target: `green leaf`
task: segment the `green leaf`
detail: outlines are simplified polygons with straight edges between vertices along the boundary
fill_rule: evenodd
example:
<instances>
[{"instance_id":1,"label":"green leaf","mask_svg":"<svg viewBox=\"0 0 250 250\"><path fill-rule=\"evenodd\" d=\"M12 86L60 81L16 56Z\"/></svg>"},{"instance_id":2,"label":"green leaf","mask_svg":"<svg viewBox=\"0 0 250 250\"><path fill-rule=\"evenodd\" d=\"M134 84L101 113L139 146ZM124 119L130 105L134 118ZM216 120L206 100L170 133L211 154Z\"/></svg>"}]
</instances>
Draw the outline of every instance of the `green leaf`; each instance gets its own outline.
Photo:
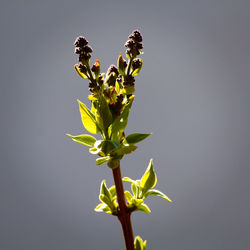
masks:
<instances>
[{"instance_id":1,"label":"green leaf","mask_svg":"<svg viewBox=\"0 0 250 250\"><path fill-rule=\"evenodd\" d=\"M101 165L107 162L110 158L111 157L107 156L105 157L97 158L96 160L96 164L99 165Z\"/></svg>"},{"instance_id":2,"label":"green leaf","mask_svg":"<svg viewBox=\"0 0 250 250\"><path fill-rule=\"evenodd\" d=\"M81 72L77 66L78 65L74 65L74 68L76 71L80 76L81 77L84 79L87 79L88 77L88 76Z\"/></svg>"},{"instance_id":3,"label":"green leaf","mask_svg":"<svg viewBox=\"0 0 250 250\"><path fill-rule=\"evenodd\" d=\"M112 185L109 189L109 193L110 192L112 197L116 196L116 188L114 184L113 187Z\"/></svg>"},{"instance_id":4,"label":"green leaf","mask_svg":"<svg viewBox=\"0 0 250 250\"><path fill-rule=\"evenodd\" d=\"M121 91L121 94L125 95L129 95L134 93L135 91L135 87L133 86L128 86L124 87Z\"/></svg>"},{"instance_id":5,"label":"green leaf","mask_svg":"<svg viewBox=\"0 0 250 250\"><path fill-rule=\"evenodd\" d=\"M99 156L101 152L101 148L97 148L93 147L89 149L89 152L92 154L99 154ZM104 155L103 154L103 156L104 156Z\"/></svg>"},{"instance_id":6,"label":"green leaf","mask_svg":"<svg viewBox=\"0 0 250 250\"><path fill-rule=\"evenodd\" d=\"M128 203L131 203L133 198L132 194L128 191L126 190L124 193L126 200L127 198Z\"/></svg>"},{"instance_id":7,"label":"green leaf","mask_svg":"<svg viewBox=\"0 0 250 250\"><path fill-rule=\"evenodd\" d=\"M172 200L163 193L161 191L153 189L148 190L144 195L144 198L148 197L149 195L153 195L158 196L162 198L168 200L166 201L172 202Z\"/></svg>"},{"instance_id":8,"label":"green leaf","mask_svg":"<svg viewBox=\"0 0 250 250\"><path fill-rule=\"evenodd\" d=\"M123 111L118 118L117 117L111 125L110 124L109 131L109 135L112 135L112 140L119 141L119 139L122 133L126 127L128 120L129 112L133 102L133 98L131 98L129 104L126 105Z\"/></svg>"},{"instance_id":9,"label":"green leaf","mask_svg":"<svg viewBox=\"0 0 250 250\"><path fill-rule=\"evenodd\" d=\"M107 196L111 201L112 198L111 193L109 191L106 185L106 181L104 179L101 184L100 190L100 194Z\"/></svg>"},{"instance_id":10,"label":"green leaf","mask_svg":"<svg viewBox=\"0 0 250 250\"><path fill-rule=\"evenodd\" d=\"M136 181L135 181L128 177L123 177L122 180L126 182L135 183L136 185Z\"/></svg>"},{"instance_id":11,"label":"green leaf","mask_svg":"<svg viewBox=\"0 0 250 250\"><path fill-rule=\"evenodd\" d=\"M93 134L97 134L99 131L94 115L91 112L86 106L86 105L78 100L82 122L86 130Z\"/></svg>"},{"instance_id":12,"label":"green leaf","mask_svg":"<svg viewBox=\"0 0 250 250\"><path fill-rule=\"evenodd\" d=\"M153 188L156 184L157 182L157 178L153 168L153 161L151 158L148 166L143 176L142 176L140 184L141 186L144 190L145 193L148 189L149 189Z\"/></svg>"},{"instance_id":13,"label":"green leaf","mask_svg":"<svg viewBox=\"0 0 250 250\"><path fill-rule=\"evenodd\" d=\"M96 139L92 136L84 134L83 135L73 136L69 134L65 134L67 135L74 141L78 143L82 144L89 147L93 147L96 141Z\"/></svg>"},{"instance_id":14,"label":"green leaf","mask_svg":"<svg viewBox=\"0 0 250 250\"><path fill-rule=\"evenodd\" d=\"M126 141L130 144L134 144L139 142L145 139L150 135L152 134L150 133L148 134L134 133L132 134L131 134L126 137Z\"/></svg>"},{"instance_id":15,"label":"green leaf","mask_svg":"<svg viewBox=\"0 0 250 250\"><path fill-rule=\"evenodd\" d=\"M111 210L114 208L112 201L108 198L110 197L105 196L104 194L100 194L99 197L100 201L101 201L109 206Z\"/></svg>"},{"instance_id":16,"label":"green leaf","mask_svg":"<svg viewBox=\"0 0 250 250\"><path fill-rule=\"evenodd\" d=\"M103 203L99 203L101 204L98 204L94 210L97 212L105 212L111 214L112 212L108 205Z\"/></svg>"},{"instance_id":17,"label":"green leaf","mask_svg":"<svg viewBox=\"0 0 250 250\"><path fill-rule=\"evenodd\" d=\"M95 107L97 111L96 114L96 119L99 125L102 127L103 131L106 131L106 135L107 134L107 130L111 123L112 123L113 117L112 119L112 114L106 101L104 97L100 96L99 97L97 101L95 101L96 105Z\"/></svg>"},{"instance_id":18,"label":"green leaf","mask_svg":"<svg viewBox=\"0 0 250 250\"><path fill-rule=\"evenodd\" d=\"M151 211L148 206L144 203L140 204L138 207L137 205L137 210L139 210L146 213L150 213Z\"/></svg>"},{"instance_id":19,"label":"green leaf","mask_svg":"<svg viewBox=\"0 0 250 250\"><path fill-rule=\"evenodd\" d=\"M144 241L144 243L140 236L136 236L135 241L134 239L134 244L135 250L146 250L146 243L148 242Z\"/></svg>"},{"instance_id":20,"label":"green leaf","mask_svg":"<svg viewBox=\"0 0 250 250\"><path fill-rule=\"evenodd\" d=\"M141 205L142 204L144 200L142 199L135 198L133 202L136 207L137 205L137 207Z\"/></svg>"},{"instance_id":21,"label":"green leaf","mask_svg":"<svg viewBox=\"0 0 250 250\"><path fill-rule=\"evenodd\" d=\"M131 190L136 198L138 197L139 189L139 188L135 183L131 183Z\"/></svg>"},{"instance_id":22,"label":"green leaf","mask_svg":"<svg viewBox=\"0 0 250 250\"><path fill-rule=\"evenodd\" d=\"M120 156L127 154L129 154L136 150L138 147L136 145L130 144L131 145L127 144L126 145L122 145L122 146L112 151L112 155L113 154Z\"/></svg>"}]
</instances>

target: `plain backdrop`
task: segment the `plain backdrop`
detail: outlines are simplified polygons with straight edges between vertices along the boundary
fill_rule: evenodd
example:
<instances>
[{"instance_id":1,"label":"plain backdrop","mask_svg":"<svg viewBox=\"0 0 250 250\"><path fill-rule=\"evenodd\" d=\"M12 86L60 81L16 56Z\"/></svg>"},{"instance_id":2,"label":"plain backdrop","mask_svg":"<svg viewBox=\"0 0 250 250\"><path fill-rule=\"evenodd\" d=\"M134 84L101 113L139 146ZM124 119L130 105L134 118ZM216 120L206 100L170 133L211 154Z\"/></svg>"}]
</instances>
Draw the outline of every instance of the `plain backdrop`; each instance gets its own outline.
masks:
<instances>
[{"instance_id":1,"label":"plain backdrop","mask_svg":"<svg viewBox=\"0 0 250 250\"><path fill-rule=\"evenodd\" d=\"M152 210L152 214L134 213L132 219L135 233L148 241L148 249L161 250L250 250L250 155L250 28L250 0L210 0L151 1L147 0L108 1L49 0L0 0L0 75L1 79L0 104L0 250L71 250L124 249L121 229L117 219L109 215L94 213L94 208L98 203L99 185L104 178L109 186L113 185L111 171L105 166L95 166L95 156L89 154L87 148L70 140L64 133L76 134L87 133L81 123L77 99L88 104L88 81L80 79L72 67L78 61L73 52L73 42L78 35L85 35L94 50L92 60L100 59L103 73L107 70L110 64L116 63L119 54L125 52L124 44L129 34L137 27L142 32L144 40L143 68L136 80L136 96L126 133L139 132L153 132L152 136L140 144L139 149L122 160L122 174L134 179L140 178L152 156L158 177L158 188L168 195L175 202L171 204L160 198L148 198L147 203Z\"/></svg>"}]
</instances>

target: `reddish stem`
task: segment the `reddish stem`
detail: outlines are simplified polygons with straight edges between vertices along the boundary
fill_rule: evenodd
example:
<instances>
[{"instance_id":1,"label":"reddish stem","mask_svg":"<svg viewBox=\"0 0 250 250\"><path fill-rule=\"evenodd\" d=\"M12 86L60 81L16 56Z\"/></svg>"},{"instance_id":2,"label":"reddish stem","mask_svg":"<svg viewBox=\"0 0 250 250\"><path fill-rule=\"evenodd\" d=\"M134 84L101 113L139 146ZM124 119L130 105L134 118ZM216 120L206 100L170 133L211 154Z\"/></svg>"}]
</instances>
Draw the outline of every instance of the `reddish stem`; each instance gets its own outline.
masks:
<instances>
[{"instance_id":1,"label":"reddish stem","mask_svg":"<svg viewBox=\"0 0 250 250\"><path fill-rule=\"evenodd\" d=\"M119 205L118 210L118 218L120 222L122 227L126 250L134 250L134 239L131 221L130 215L131 217L131 212L128 211L124 194L124 190L122 180L120 167L120 163L118 163L118 167L113 169L112 169L114 181L115 183L117 195L118 205Z\"/></svg>"}]
</instances>

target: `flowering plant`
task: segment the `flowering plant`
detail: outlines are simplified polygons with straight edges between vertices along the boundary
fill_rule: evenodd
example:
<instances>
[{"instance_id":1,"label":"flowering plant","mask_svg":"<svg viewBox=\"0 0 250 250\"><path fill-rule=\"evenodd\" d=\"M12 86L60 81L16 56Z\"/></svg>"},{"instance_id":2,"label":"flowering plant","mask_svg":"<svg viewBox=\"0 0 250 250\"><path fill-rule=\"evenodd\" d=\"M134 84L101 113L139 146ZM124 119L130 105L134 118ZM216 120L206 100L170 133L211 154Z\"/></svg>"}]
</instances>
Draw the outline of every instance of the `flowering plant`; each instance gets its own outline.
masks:
<instances>
[{"instance_id":1,"label":"flowering plant","mask_svg":"<svg viewBox=\"0 0 250 250\"><path fill-rule=\"evenodd\" d=\"M153 195L161 197L170 202L172 201L165 194L158 190L154 189L157 179L153 164L152 158L145 172L140 179L134 180L128 177L122 178L120 166L120 161L124 156L133 152L138 148L137 144L145 139L152 134L134 133L126 136L124 132L128 122L129 114L134 99L135 85L135 77L140 73L143 63L142 59L137 57L142 54L143 45L141 31L135 30L129 35L129 39L125 44L127 61L120 55L117 62L117 66L111 65L106 73L101 73L101 67L98 58L91 68L90 63L92 50L85 37L79 36L74 43L75 47L75 52L79 57L79 64L74 66L77 73L84 79L89 79L89 90L91 93L88 97L91 103L91 110L85 104L78 100L82 122L86 130L92 134L101 134L102 140L97 140L94 136L87 134L83 134L75 136L67 134L72 140L89 147L89 153L99 156L96 160L97 165L106 164L112 171L115 185L108 188L104 179L101 184L99 198L100 202L95 209L96 212L103 212L117 217L121 224L123 232L125 244L127 250L145 250L147 241L143 241L138 235L134 239L131 221L131 213L137 211L141 211L145 213L151 213L149 207L145 204L145 200L148 196ZM122 181L131 182L131 191L124 190Z\"/></svg>"}]
</instances>

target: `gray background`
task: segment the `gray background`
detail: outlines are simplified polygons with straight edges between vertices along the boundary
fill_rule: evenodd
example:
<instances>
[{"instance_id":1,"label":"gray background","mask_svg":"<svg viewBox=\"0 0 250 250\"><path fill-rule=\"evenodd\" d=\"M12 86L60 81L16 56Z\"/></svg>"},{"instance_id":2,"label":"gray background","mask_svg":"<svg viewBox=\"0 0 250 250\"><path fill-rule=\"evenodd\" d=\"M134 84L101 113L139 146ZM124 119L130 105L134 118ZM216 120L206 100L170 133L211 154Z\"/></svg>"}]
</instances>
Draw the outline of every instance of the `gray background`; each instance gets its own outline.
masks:
<instances>
[{"instance_id":1,"label":"gray background","mask_svg":"<svg viewBox=\"0 0 250 250\"><path fill-rule=\"evenodd\" d=\"M250 199L249 139L250 77L250 1L205 1L201 0L163 1L136 0L132 1L55 1L1 0L0 13L1 44L0 49L1 60L0 71L1 78L0 105L1 115L0 218L0 250L74 250L123 249L122 234L118 221L112 216L95 213L93 209L98 202L99 185L102 179L106 179L109 186L113 183L110 170L105 166L95 166L95 157L89 154L87 148L71 141L64 133L79 134L86 132L81 124L76 98L87 102L88 82L79 78L72 68L77 59L73 52L73 41L79 35L86 36L94 50L92 59L99 58L104 72L116 60L120 52L124 53L123 45L133 29L139 28L144 36L144 67L136 82L136 98L126 133L137 132L153 132L152 136L141 144L135 153L124 158L122 165L123 175L139 179L152 156L158 176L158 188L168 194L175 201L172 205L159 198L149 198L148 204L153 212L149 215L141 213L133 214L134 233L148 240L148 249L161 250L250 250Z\"/></svg>"}]
</instances>

